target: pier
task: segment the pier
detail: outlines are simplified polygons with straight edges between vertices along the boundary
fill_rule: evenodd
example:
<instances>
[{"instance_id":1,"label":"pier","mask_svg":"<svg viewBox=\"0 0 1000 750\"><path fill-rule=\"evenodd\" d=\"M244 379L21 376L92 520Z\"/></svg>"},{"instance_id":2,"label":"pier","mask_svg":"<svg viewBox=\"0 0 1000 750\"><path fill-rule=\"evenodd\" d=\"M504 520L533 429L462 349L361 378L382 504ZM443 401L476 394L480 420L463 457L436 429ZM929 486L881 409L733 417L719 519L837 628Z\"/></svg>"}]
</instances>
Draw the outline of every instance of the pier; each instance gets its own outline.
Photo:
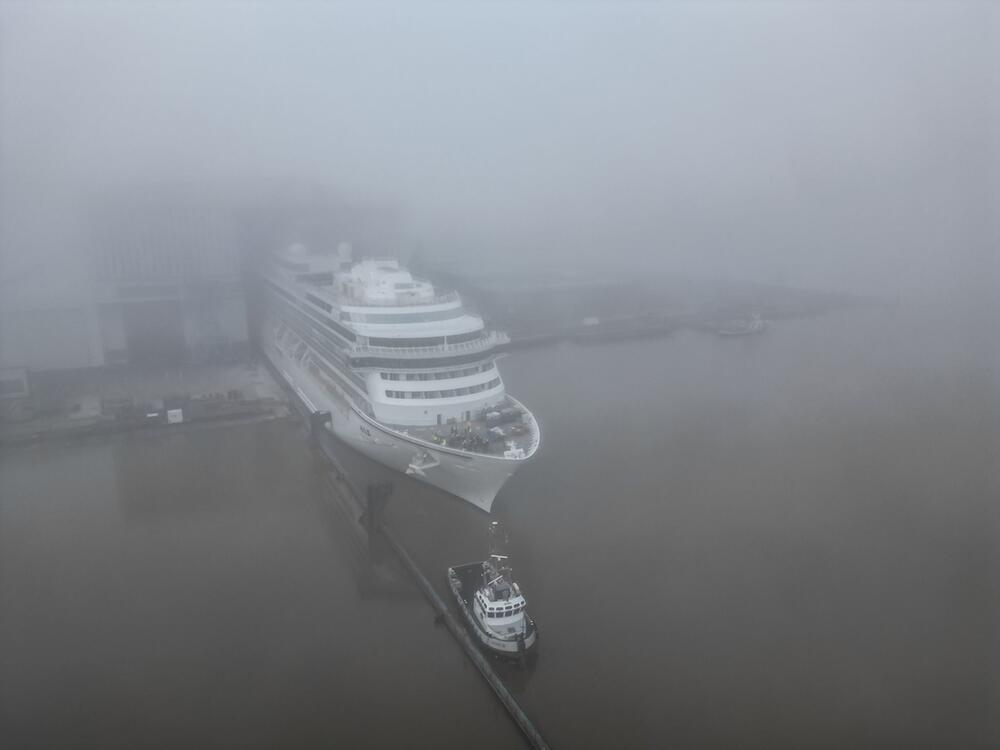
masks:
<instances>
[{"instance_id":1,"label":"pier","mask_svg":"<svg viewBox=\"0 0 1000 750\"><path fill-rule=\"evenodd\" d=\"M457 619L384 519L382 512L392 492L392 484L369 485L364 493L350 480L328 442L320 439L324 426L330 418L327 412L310 413L299 400L295 399L296 406L309 420L310 442L322 452L332 469L326 484L333 498L354 522L356 537L371 545L377 537L383 539L430 604L438 621L443 623L515 722L533 750L548 750L549 745L506 686L461 622Z\"/></svg>"}]
</instances>

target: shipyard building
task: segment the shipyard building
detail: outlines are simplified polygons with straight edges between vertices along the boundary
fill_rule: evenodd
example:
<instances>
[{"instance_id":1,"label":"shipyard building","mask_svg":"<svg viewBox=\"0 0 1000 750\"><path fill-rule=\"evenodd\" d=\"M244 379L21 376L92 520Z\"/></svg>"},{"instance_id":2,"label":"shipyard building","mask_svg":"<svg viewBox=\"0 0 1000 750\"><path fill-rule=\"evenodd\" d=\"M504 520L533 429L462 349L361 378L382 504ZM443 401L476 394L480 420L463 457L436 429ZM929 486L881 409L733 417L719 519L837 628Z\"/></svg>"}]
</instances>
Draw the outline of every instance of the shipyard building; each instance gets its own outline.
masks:
<instances>
[{"instance_id":1,"label":"shipyard building","mask_svg":"<svg viewBox=\"0 0 1000 750\"><path fill-rule=\"evenodd\" d=\"M231 207L175 191L153 191L102 199L73 214L65 213L56 232L40 224L6 240L11 255L2 267L0 305L0 368L34 371L69 370L120 364L165 366L240 356L247 350L248 334L235 215Z\"/></svg>"},{"instance_id":2,"label":"shipyard building","mask_svg":"<svg viewBox=\"0 0 1000 750\"><path fill-rule=\"evenodd\" d=\"M101 341L101 356L104 363L161 364L229 359L245 354L248 338L245 304L236 227L231 209L199 201L144 199L130 202L123 217L121 204L96 219L93 247L93 290Z\"/></svg>"}]
</instances>

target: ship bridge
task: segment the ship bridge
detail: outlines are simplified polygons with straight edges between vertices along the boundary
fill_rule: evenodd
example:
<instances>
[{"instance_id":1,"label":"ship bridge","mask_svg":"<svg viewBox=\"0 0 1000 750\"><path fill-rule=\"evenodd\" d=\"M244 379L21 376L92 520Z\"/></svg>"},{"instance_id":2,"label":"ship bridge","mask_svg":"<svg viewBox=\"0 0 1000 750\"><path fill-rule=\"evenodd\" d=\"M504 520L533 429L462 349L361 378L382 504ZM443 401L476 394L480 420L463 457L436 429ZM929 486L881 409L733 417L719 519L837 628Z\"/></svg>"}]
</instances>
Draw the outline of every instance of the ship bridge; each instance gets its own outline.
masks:
<instances>
[{"instance_id":1,"label":"ship bridge","mask_svg":"<svg viewBox=\"0 0 1000 750\"><path fill-rule=\"evenodd\" d=\"M337 274L337 287L346 305L384 306L432 304L439 301L432 283L414 278L409 271L400 267L397 259L374 259L354 264L349 271Z\"/></svg>"}]
</instances>

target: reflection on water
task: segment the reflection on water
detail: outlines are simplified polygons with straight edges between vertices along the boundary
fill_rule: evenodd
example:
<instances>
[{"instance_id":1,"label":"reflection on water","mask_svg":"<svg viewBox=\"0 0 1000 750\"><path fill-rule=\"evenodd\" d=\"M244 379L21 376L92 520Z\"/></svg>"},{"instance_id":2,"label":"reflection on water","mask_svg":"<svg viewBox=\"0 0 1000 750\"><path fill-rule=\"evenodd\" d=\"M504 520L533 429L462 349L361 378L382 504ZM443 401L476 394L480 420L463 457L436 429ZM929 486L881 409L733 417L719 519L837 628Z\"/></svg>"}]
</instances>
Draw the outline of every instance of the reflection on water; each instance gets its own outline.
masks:
<instances>
[{"instance_id":1,"label":"reflection on water","mask_svg":"<svg viewBox=\"0 0 1000 750\"><path fill-rule=\"evenodd\" d=\"M552 742L572 747L675 745L761 747L996 747L997 657L995 634L996 467L1000 464L1000 384L995 377L996 352L981 325L905 311L855 310L816 319L780 322L764 336L735 340L685 333L659 341L520 351L504 361L507 386L537 413L544 434L541 453L508 483L493 508L512 534L514 566L540 631L539 662L529 680L513 669L504 673ZM405 478L406 490L389 515L428 572L484 554L486 517L467 506ZM380 468L355 456L353 472L378 478Z\"/></svg>"},{"instance_id":2,"label":"reflection on water","mask_svg":"<svg viewBox=\"0 0 1000 750\"><path fill-rule=\"evenodd\" d=\"M865 310L778 324L764 336L728 341L697 334L595 347L564 346L516 352L505 361L505 381L542 422L543 450L506 485L493 509L511 533L513 565L540 631L537 660L530 670L499 668L552 744L563 747L996 747L996 572L998 409L995 350L982 351L984 332L969 325L897 311ZM322 462L309 452L299 424L274 423L15 451L0 461L3 614L0 659L4 731L49 745L69 738L147 740L152 726L164 746L213 741L249 745L517 746L517 733L427 607L405 583L387 596L359 585L359 560L342 515L326 500ZM487 515L460 501L381 467L334 442L355 482L394 480L388 520L444 595L446 566L485 556Z\"/></svg>"},{"instance_id":3,"label":"reflection on water","mask_svg":"<svg viewBox=\"0 0 1000 750\"><path fill-rule=\"evenodd\" d=\"M359 590L350 543L322 491L324 465L308 450L301 425L286 420L256 424L19 449L6 453L0 461L0 736L3 747L290 747L481 746L502 749L520 741L511 721L496 712L492 696L434 620L425 603L397 577L395 590Z\"/></svg>"}]
</instances>

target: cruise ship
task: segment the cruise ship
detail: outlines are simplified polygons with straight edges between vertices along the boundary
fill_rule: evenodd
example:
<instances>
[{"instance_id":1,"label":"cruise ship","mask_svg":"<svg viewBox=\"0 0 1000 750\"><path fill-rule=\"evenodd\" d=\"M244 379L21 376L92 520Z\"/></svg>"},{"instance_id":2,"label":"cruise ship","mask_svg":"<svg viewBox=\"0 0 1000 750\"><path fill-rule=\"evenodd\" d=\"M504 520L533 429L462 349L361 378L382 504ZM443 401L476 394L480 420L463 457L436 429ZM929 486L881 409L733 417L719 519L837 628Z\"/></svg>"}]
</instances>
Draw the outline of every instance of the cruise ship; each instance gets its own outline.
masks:
<instances>
[{"instance_id":1,"label":"cruise ship","mask_svg":"<svg viewBox=\"0 0 1000 750\"><path fill-rule=\"evenodd\" d=\"M329 412L331 418L323 425L342 440L381 463L458 496L488 513L503 483L539 448L540 432L532 412L507 393L497 366L498 348L509 340L504 333L487 329L482 318L466 309L457 291L442 291L414 276L394 259L352 260L350 246L343 242L334 253L315 253L297 244L271 255L259 271L262 307L257 333L261 348L278 372L313 413Z\"/></svg>"}]
</instances>

